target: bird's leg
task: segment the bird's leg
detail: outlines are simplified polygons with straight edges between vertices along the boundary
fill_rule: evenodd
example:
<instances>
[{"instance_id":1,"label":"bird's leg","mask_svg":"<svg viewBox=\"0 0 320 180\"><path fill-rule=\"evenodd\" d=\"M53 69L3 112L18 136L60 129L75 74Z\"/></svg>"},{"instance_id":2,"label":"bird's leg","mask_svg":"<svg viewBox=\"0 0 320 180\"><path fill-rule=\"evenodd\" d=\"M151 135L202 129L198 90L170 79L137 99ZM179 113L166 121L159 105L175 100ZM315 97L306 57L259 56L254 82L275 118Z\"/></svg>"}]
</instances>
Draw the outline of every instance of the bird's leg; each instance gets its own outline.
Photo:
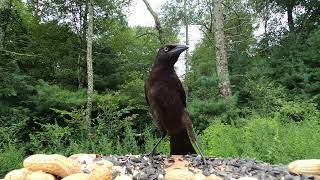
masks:
<instances>
[{"instance_id":1,"label":"bird's leg","mask_svg":"<svg viewBox=\"0 0 320 180\"><path fill-rule=\"evenodd\" d=\"M207 164L206 162L205 155L204 157L203 152L197 142L198 141L194 141L194 143L201 156L203 160L205 165Z\"/></svg>"},{"instance_id":2,"label":"bird's leg","mask_svg":"<svg viewBox=\"0 0 320 180\"><path fill-rule=\"evenodd\" d=\"M198 144L196 140L191 140L192 142L196 147L201 156L205 166L206 165L207 165L206 159L204 155L202 150L201 150L199 145Z\"/></svg>"},{"instance_id":3,"label":"bird's leg","mask_svg":"<svg viewBox=\"0 0 320 180\"><path fill-rule=\"evenodd\" d=\"M187 130L189 137L191 141L196 147L200 154L204 163L204 165L208 164L206 162L205 155L204 157L203 153L198 144L196 141L195 134L193 130L192 125L188 112L185 109L184 114L182 120L183 118L183 123L185 126Z\"/></svg>"},{"instance_id":4,"label":"bird's leg","mask_svg":"<svg viewBox=\"0 0 320 180\"><path fill-rule=\"evenodd\" d=\"M161 138L156 144L153 148L151 152L146 155L148 156L154 156L155 152L157 147L164 138L165 138L166 134L162 134L161 136L163 136Z\"/></svg>"}]
</instances>

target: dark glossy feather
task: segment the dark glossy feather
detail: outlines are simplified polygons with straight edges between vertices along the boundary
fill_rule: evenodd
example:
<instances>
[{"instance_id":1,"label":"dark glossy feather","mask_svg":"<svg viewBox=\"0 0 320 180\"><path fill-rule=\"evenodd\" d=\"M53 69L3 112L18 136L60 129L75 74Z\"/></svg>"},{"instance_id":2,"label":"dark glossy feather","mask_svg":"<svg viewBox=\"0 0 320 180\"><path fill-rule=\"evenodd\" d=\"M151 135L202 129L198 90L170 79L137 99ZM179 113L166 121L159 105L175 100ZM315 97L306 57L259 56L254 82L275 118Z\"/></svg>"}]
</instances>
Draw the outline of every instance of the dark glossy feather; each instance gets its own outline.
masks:
<instances>
[{"instance_id":1,"label":"dark glossy feather","mask_svg":"<svg viewBox=\"0 0 320 180\"><path fill-rule=\"evenodd\" d=\"M195 141L194 134L189 116L186 110L186 96L181 82L176 74L173 66L178 59L181 52L185 49L179 50L176 45L165 45L164 47L160 48L154 65L148 79L145 84L145 90L146 100L150 107L155 122L162 136L168 134L170 137L170 154L185 154L189 153L192 154L196 153L190 140ZM165 47L170 50L165 51Z\"/></svg>"}]
</instances>

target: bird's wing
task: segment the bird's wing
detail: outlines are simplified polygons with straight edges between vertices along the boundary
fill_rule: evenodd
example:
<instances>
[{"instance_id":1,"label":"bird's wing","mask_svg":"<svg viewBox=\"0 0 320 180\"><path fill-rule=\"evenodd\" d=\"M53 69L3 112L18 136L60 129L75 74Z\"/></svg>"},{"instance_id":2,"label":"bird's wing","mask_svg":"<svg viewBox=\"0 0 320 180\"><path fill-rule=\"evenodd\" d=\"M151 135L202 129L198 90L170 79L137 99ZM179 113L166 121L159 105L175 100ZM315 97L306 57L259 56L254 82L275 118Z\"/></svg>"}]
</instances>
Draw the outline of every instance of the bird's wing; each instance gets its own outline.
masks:
<instances>
[{"instance_id":1,"label":"bird's wing","mask_svg":"<svg viewBox=\"0 0 320 180\"><path fill-rule=\"evenodd\" d=\"M182 102L185 108L186 106L186 95L183 87L182 84L178 78L178 82L176 83L177 85L177 89L180 96Z\"/></svg>"}]
</instances>

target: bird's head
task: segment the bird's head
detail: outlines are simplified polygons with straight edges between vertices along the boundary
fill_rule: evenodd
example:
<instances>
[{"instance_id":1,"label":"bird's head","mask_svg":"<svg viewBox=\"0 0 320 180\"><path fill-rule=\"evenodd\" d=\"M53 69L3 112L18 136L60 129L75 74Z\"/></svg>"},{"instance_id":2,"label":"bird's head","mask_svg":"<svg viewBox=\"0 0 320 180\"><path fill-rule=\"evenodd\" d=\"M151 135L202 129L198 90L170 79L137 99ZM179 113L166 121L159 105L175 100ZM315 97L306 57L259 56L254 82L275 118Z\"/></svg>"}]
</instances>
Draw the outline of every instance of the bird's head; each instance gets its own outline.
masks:
<instances>
[{"instance_id":1,"label":"bird's head","mask_svg":"<svg viewBox=\"0 0 320 180\"><path fill-rule=\"evenodd\" d=\"M156 60L156 64L159 64L167 66L172 66L176 63L178 59L180 54L187 49L188 49L188 46L183 45L165 44L159 49Z\"/></svg>"}]
</instances>

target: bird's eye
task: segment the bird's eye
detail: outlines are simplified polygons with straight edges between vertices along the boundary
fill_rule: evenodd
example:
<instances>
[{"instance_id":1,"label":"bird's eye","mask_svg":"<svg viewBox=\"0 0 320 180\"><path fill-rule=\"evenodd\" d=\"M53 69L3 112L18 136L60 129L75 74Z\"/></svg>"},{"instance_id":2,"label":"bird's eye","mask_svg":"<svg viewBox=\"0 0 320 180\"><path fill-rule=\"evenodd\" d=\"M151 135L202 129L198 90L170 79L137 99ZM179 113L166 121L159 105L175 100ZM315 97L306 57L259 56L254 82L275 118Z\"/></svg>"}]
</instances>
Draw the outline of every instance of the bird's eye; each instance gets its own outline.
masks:
<instances>
[{"instance_id":1,"label":"bird's eye","mask_svg":"<svg viewBox=\"0 0 320 180\"><path fill-rule=\"evenodd\" d=\"M167 52L169 51L169 48L168 47L164 47L164 51Z\"/></svg>"}]
</instances>

